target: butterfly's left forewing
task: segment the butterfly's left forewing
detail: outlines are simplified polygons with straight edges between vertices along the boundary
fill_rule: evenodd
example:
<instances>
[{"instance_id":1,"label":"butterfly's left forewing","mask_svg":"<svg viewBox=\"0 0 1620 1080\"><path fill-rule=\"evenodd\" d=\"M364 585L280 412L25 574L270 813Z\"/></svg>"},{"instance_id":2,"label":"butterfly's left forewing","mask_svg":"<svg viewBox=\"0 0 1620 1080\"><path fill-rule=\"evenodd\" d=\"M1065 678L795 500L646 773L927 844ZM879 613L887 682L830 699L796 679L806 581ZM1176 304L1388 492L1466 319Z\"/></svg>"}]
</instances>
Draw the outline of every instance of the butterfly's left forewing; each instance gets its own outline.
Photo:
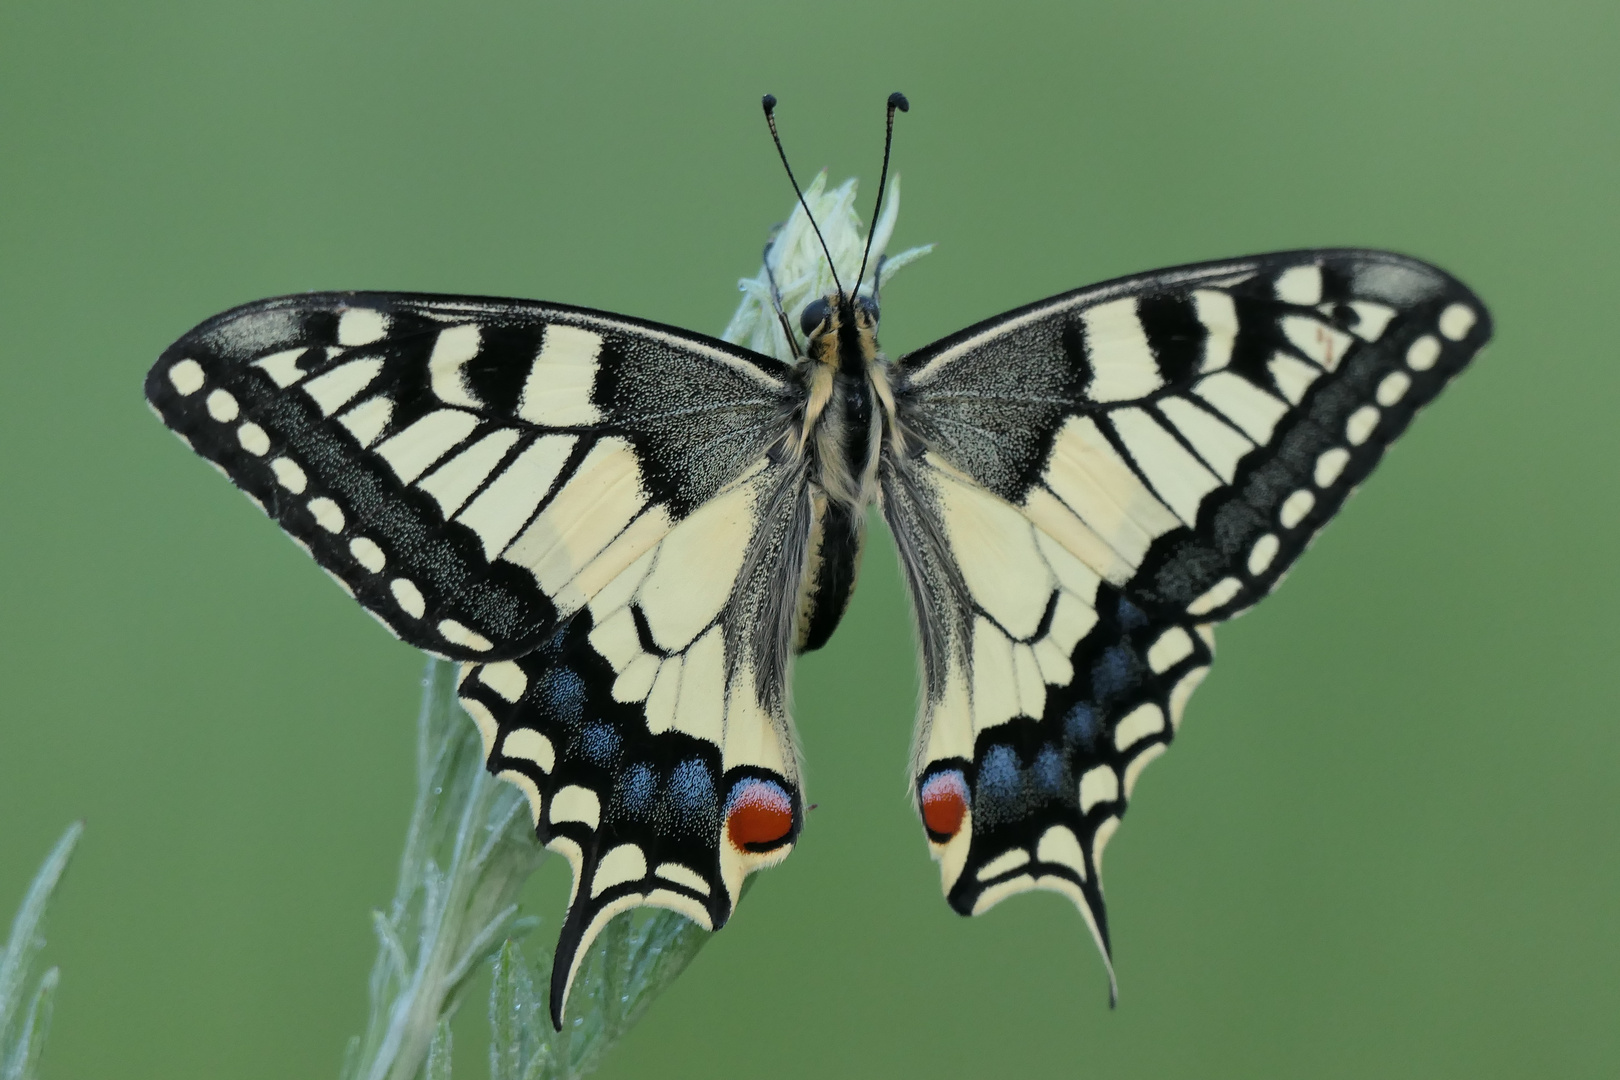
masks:
<instances>
[{"instance_id":1,"label":"butterfly's left forewing","mask_svg":"<svg viewBox=\"0 0 1620 1080\"><path fill-rule=\"evenodd\" d=\"M884 510L899 546L917 614L926 681L913 770L918 804L952 906L972 915L1019 891L1050 888L1074 899L1108 955L1108 929L1099 878L1101 856L1144 766L1165 750L1212 658L1212 626L1263 598L1411 419L1490 337L1489 318L1473 293L1431 266L1388 253L1315 250L1162 271L1066 294L978 325L901 360L895 387L903 438L884 459Z\"/></svg>"},{"instance_id":2,"label":"butterfly's left forewing","mask_svg":"<svg viewBox=\"0 0 1620 1080\"><path fill-rule=\"evenodd\" d=\"M789 425L794 399L779 362L695 334L597 312L535 302L336 292L262 301L209 320L169 348L147 376L147 397L162 419L269 514L371 613L408 643L464 662L459 696L483 735L488 767L526 792L538 837L570 859L575 882L553 969L552 1018L559 1025L569 986L590 942L612 915L641 904L672 908L713 929L729 918L745 876L788 853L802 823L799 771L785 701L786 671L810 509L803 459L771 452Z\"/></svg>"}]
</instances>

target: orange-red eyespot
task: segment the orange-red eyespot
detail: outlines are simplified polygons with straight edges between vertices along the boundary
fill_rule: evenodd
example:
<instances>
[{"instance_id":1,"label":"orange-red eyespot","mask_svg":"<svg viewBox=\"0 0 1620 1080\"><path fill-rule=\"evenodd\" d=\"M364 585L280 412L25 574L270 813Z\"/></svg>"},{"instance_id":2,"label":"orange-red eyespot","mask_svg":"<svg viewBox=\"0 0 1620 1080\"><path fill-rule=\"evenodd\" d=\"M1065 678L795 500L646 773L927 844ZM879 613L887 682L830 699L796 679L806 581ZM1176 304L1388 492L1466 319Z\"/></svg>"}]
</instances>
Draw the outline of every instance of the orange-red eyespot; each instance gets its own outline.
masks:
<instances>
[{"instance_id":1,"label":"orange-red eyespot","mask_svg":"<svg viewBox=\"0 0 1620 1080\"><path fill-rule=\"evenodd\" d=\"M960 830L969 808L968 790L963 774L959 769L933 774L921 787L919 798L924 823L932 838L939 842L943 842L955 836Z\"/></svg>"},{"instance_id":2,"label":"orange-red eyespot","mask_svg":"<svg viewBox=\"0 0 1620 1080\"><path fill-rule=\"evenodd\" d=\"M726 804L727 835L734 846L745 851L763 851L781 842L791 834L794 826L792 802L786 791L775 782L754 778L740 780L733 788Z\"/></svg>"}]
</instances>

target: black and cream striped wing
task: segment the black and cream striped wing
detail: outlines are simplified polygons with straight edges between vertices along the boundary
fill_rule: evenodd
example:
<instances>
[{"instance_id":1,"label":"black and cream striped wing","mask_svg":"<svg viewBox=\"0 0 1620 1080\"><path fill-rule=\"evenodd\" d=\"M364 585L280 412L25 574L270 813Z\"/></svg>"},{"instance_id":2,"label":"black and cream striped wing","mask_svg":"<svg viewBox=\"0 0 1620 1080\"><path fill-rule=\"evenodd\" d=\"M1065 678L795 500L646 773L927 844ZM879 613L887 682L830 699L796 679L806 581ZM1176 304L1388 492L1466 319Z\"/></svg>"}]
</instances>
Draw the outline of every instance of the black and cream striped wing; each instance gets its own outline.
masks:
<instances>
[{"instance_id":1,"label":"black and cream striped wing","mask_svg":"<svg viewBox=\"0 0 1620 1080\"><path fill-rule=\"evenodd\" d=\"M565 617L764 454L791 410L781 363L700 335L603 313L524 301L363 293L291 296L247 305L206 321L166 350L146 379L146 396L163 421L252 498L391 631L412 645L457 660L510 658L531 650Z\"/></svg>"},{"instance_id":2,"label":"black and cream striped wing","mask_svg":"<svg viewBox=\"0 0 1620 1080\"><path fill-rule=\"evenodd\" d=\"M1212 656L1212 627L1263 598L1411 420L1489 339L1490 317L1473 293L1435 267L1381 251L1328 250L1285 253L1161 271L1061 295L973 327L901 360L895 386L907 448L888 458L883 475L885 509L908 575L923 644L926 688L913 768L919 807L952 906L968 915L1029 888L1060 891L1076 901L1108 957L1108 929L1098 874L1102 855L1144 766L1167 747Z\"/></svg>"},{"instance_id":3,"label":"black and cream striped wing","mask_svg":"<svg viewBox=\"0 0 1620 1080\"><path fill-rule=\"evenodd\" d=\"M786 672L810 501L802 459L769 453L791 421L795 400L780 363L699 335L595 312L521 301L348 293L291 297L248 305L204 323L165 352L147 378L147 397L164 421L264 509L367 609L409 644L464 662L459 697L482 731L488 767L526 792L538 837L570 860L575 881L554 964L553 1019L559 1025L569 986L589 942L613 914L643 904L672 908L713 929L728 919L747 874L786 857L802 823L799 771L785 701Z\"/></svg>"}]
</instances>

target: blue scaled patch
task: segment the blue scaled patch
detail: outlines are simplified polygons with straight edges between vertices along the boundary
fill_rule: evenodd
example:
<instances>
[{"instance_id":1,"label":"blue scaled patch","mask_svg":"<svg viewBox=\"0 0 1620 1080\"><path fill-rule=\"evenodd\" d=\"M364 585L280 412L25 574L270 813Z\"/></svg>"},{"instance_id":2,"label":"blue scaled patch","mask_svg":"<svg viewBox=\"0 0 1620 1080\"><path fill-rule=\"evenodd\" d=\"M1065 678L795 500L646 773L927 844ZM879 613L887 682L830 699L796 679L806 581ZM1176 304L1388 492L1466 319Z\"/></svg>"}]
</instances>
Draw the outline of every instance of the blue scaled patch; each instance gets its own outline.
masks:
<instances>
[{"instance_id":1,"label":"blue scaled patch","mask_svg":"<svg viewBox=\"0 0 1620 1080\"><path fill-rule=\"evenodd\" d=\"M1059 749L1054 746L1044 746L1028 766L1023 765L1015 748L1007 745L995 745L986 750L978 768L973 799L973 813L976 827L989 828L1026 819L1032 811L1045 804L1071 798L1074 786L1070 769Z\"/></svg>"},{"instance_id":2,"label":"blue scaled patch","mask_svg":"<svg viewBox=\"0 0 1620 1080\"><path fill-rule=\"evenodd\" d=\"M1134 651L1128 645L1114 645L1105 650L1093 665L1091 676L1093 698L1100 704L1105 704L1120 696L1138 681L1139 662Z\"/></svg>"},{"instance_id":3,"label":"blue scaled patch","mask_svg":"<svg viewBox=\"0 0 1620 1080\"><path fill-rule=\"evenodd\" d=\"M587 695L587 687L581 676L569 667L556 667L548 670L538 679L530 695L546 719L570 727L577 725L583 716Z\"/></svg>"},{"instance_id":4,"label":"blue scaled patch","mask_svg":"<svg viewBox=\"0 0 1620 1080\"><path fill-rule=\"evenodd\" d=\"M708 767L700 760L694 759L677 764L671 773L664 802L665 810L665 822L670 831L681 835L698 837L714 835L718 828L718 799Z\"/></svg>"},{"instance_id":5,"label":"blue scaled patch","mask_svg":"<svg viewBox=\"0 0 1620 1080\"><path fill-rule=\"evenodd\" d=\"M1076 703L1064 717L1063 730L1065 741L1072 746L1089 751L1094 747L1102 731L1102 724L1097 712L1089 703L1082 701Z\"/></svg>"},{"instance_id":6,"label":"blue scaled patch","mask_svg":"<svg viewBox=\"0 0 1620 1080\"><path fill-rule=\"evenodd\" d=\"M618 732L611 726L605 723L597 722L585 726L579 737L579 746L583 756L594 764L607 767L615 763L619 755L622 740Z\"/></svg>"}]
</instances>

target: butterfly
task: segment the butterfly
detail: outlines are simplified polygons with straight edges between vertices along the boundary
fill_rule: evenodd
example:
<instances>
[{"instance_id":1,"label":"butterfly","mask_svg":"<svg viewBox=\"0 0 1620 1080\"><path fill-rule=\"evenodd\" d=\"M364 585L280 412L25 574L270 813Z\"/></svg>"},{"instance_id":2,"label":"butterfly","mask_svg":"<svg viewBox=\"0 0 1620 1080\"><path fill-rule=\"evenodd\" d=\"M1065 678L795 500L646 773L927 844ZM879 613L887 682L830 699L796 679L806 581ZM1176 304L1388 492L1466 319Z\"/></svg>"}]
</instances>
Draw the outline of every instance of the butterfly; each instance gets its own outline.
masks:
<instances>
[{"instance_id":1,"label":"butterfly","mask_svg":"<svg viewBox=\"0 0 1620 1080\"><path fill-rule=\"evenodd\" d=\"M1213 657L1213 627L1265 597L1407 425L1491 337L1490 316L1475 294L1437 267L1391 252L1321 248L1162 269L1076 290L1005 312L892 361L878 347L878 277L864 274L777 316L788 360L670 326L551 302L374 292L314 293L253 302L207 320L166 349L146 378L146 397L162 420L260 506L372 615L408 644L460 663L459 698L481 732L488 769L526 793L538 839L570 861L574 882L552 972L551 1017L559 1027L569 987L591 941L613 916L644 904L673 910L712 930L728 921L748 875L785 859L803 829L805 805L786 689L792 658L829 640L853 591L869 507L878 506L896 543L916 618L923 688L911 766L914 804L950 906L970 916L1029 889L1057 891L1076 903L1114 979L1099 866L1145 766L1165 751Z\"/></svg>"}]
</instances>

